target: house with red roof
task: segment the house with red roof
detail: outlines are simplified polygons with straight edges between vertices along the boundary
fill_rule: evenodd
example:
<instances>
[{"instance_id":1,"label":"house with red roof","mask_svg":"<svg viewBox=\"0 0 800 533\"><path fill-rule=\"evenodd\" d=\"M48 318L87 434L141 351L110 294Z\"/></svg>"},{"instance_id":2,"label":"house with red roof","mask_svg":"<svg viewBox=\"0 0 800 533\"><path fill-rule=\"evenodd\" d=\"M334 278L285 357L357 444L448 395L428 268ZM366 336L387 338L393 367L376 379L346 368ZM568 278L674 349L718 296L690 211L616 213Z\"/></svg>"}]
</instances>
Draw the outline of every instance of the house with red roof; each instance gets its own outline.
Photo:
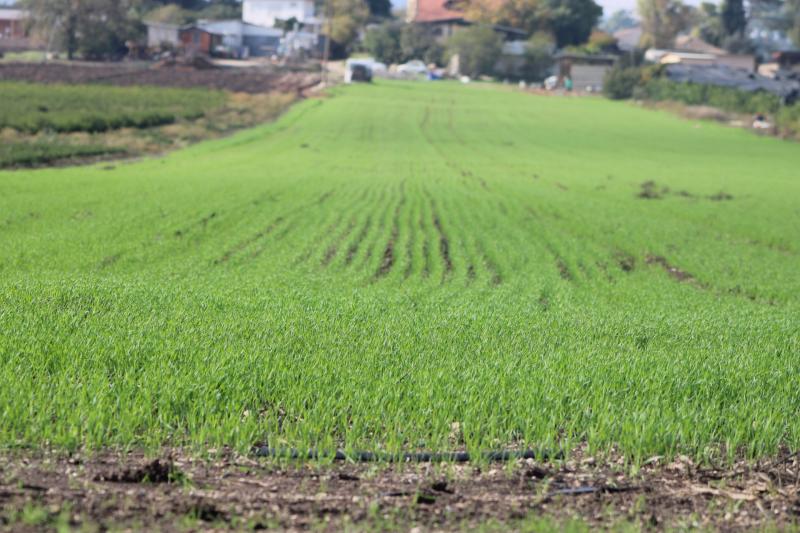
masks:
<instances>
[{"instance_id":1,"label":"house with red roof","mask_svg":"<svg viewBox=\"0 0 800 533\"><path fill-rule=\"evenodd\" d=\"M474 23L466 15L455 0L407 0L407 22L428 25L432 27L435 35L442 41L449 39L455 32ZM514 40L527 37L525 32L512 28L496 26L495 28L498 32L503 33L507 40ZM506 0L491 0L498 10Z\"/></svg>"}]
</instances>

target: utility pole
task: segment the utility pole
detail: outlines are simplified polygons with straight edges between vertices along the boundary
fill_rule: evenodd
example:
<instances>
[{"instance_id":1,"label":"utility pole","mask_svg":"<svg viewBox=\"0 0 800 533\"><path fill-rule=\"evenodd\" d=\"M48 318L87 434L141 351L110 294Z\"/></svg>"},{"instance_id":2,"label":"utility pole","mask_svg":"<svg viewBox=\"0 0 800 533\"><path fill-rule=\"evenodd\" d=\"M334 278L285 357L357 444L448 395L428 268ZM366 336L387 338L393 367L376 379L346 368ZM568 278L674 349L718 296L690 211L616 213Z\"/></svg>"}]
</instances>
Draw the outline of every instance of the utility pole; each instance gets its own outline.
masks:
<instances>
[{"instance_id":1,"label":"utility pole","mask_svg":"<svg viewBox=\"0 0 800 533\"><path fill-rule=\"evenodd\" d=\"M328 70L331 48L332 17L333 11L332 0L325 0L325 23L327 28L326 30L323 60L323 67L322 77L323 87L327 87L329 82L329 70Z\"/></svg>"}]
</instances>

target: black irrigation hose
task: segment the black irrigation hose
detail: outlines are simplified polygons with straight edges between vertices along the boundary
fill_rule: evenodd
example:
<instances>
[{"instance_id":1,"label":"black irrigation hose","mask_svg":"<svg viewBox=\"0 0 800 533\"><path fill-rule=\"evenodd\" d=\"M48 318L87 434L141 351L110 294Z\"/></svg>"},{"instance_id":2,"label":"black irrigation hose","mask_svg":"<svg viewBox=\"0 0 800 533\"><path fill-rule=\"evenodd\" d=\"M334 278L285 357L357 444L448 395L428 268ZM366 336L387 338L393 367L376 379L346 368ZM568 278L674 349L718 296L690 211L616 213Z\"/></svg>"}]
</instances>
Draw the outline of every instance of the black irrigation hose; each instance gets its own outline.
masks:
<instances>
[{"instance_id":1,"label":"black irrigation hose","mask_svg":"<svg viewBox=\"0 0 800 533\"><path fill-rule=\"evenodd\" d=\"M439 453L423 452L391 454L392 453L354 452L350 453L340 450L333 452L321 452L313 449L305 452L294 449L271 448L267 446L253 447L253 453L258 457L266 457L275 459L310 460L331 459L336 462L373 463L377 462L394 463L469 463L476 459L468 452L453 452ZM563 458L562 451L555 454L530 450L519 451L501 450L480 453L480 458L487 462L506 462L514 460L534 459L554 459Z\"/></svg>"}]
</instances>

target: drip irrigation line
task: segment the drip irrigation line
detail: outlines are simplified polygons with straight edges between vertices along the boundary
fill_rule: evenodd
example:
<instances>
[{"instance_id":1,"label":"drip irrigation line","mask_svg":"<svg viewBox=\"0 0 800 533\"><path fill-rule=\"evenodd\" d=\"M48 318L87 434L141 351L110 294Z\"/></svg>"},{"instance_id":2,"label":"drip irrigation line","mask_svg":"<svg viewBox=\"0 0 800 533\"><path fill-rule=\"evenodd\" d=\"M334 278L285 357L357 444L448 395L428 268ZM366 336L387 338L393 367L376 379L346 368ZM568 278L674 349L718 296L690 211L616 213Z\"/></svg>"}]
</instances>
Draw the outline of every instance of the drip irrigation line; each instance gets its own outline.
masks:
<instances>
[{"instance_id":1,"label":"drip irrigation line","mask_svg":"<svg viewBox=\"0 0 800 533\"><path fill-rule=\"evenodd\" d=\"M468 452L448 452L440 453L426 452L404 453L381 453L363 451L357 452L347 452L340 450L333 452L320 451L312 449L305 452L295 449L271 448L267 446L253 447L253 454L258 457L266 457L275 459L308 460L331 460L339 462L374 463L380 462L389 463L468 463L474 461L479 457L485 462L506 462L514 460L537 459L541 460L563 458L562 451L555 454L547 452L528 450L521 451L511 450L490 451L472 455Z\"/></svg>"}]
</instances>

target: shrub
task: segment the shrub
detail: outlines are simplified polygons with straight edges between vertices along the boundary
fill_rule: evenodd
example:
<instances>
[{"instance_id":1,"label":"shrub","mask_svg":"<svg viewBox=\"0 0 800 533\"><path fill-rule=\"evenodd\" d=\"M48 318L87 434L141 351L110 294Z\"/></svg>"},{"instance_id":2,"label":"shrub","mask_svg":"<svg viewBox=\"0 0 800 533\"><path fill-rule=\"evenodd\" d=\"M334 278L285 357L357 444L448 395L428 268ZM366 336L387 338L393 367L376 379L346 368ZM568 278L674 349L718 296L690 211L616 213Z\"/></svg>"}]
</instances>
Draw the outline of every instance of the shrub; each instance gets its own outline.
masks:
<instances>
[{"instance_id":1,"label":"shrub","mask_svg":"<svg viewBox=\"0 0 800 533\"><path fill-rule=\"evenodd\" d=\"M633 97L635 90L642 80L643 70L637 67L627 67L619 65L612 68L607 72L604 81L603 90L605 95L611 99L628 99Z\"/></svg>"},{"instance_id":2,"label":"shrub","mask_svg":"<svg viewBox=\"0 0 800 533\"><path fill-rule=\"evenodd\" d=\"M427 63L442 65L444 62L445 51L443 47L437 40L431 28L421 24L406 24L402 29L400 39L400 43L403 59L403 61L414 59L421 59Z\"/></svg>"},{"instance_id":3,"label":"shrub","mask_svg":"<svg viewBox=\"0 0 800 533\"><path fill-rule=\"evenodd\" d=\"M455 33L450 42L450 54L458 54L462 73L476 78L482 75L490 75L494 74L496 64L502 52L502 39L490 26L475 26Z\"/></svg>"},{"instance_id":4,"label":"shrub","mask_svg":"<svg viewBox=\"0 0 800 533\"><path fill-rule=\"evenodd\" d=\"M369 53L377 60L384 63L389 64L402 62L404 58L401 47L401 42L402 26L395 23L387 23L370 29L366 34L364 41L364 46Z\"/></svg>"},{"instance_id":5,"label":"shrub","mask_svg":"<svg viewBox=\"0 0 800 533\"><path fill-rule=\"evenodd\" d=\"M555 47L553 42L547 35L535 34L527 44L521 75L526 81L540 81L546 78L554 62L553 52Z\"/></svg>"},{"instance_id":6,"label":"shrub","mask_svg":"<svg viewBox=\"0 0 800 533\"><path fill-rule=\"evenodd\" d=\"M640 94L645 98L653 100L674 100L690 105L707 105L734 112L753 113L777 113L781 108L781 101L779 97L765 92L750 93L726 87L688 83L678 83L662 78L653 78L642 85Z\"/></svg>"}]
</instances>

